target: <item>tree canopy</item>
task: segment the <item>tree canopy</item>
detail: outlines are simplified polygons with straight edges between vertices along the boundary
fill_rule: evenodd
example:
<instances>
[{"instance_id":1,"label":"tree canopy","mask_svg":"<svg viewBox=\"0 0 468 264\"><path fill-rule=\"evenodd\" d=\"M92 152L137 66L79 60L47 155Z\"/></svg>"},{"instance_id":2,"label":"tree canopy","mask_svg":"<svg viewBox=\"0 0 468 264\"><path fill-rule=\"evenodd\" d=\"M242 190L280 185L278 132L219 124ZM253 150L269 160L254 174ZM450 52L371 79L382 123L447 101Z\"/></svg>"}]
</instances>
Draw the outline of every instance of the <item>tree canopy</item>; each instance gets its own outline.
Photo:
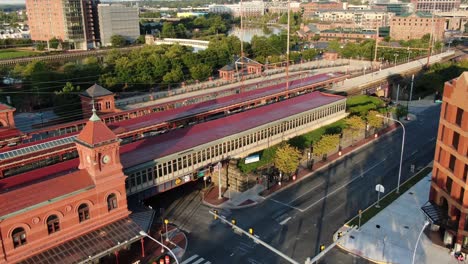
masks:
<instances>
[{"instance_id":1,"label":"tree canopy","mask_svg":"<svg viewBox=\"0 0 468 264\"><path fill-rule=\"evenodd\" d=\"M339 143L339 135L337 134L326 134L322 136L320 140L313 145L313 154L318 157L323 156L333 150L337 148Z\"/></svg>"},{"instance_id":2,"label":"tree canopy","mask_svg":"<svg viewBox=\"0 0 468 264\"><path fill-rule=\"evenodd\" d=\"M300 161L301 155L298 149L286 143L284 143L280 145L276 151L274 159L275 167L287 175L289 175L295 172L298 166Z\"/></svg>"}]
</instances>

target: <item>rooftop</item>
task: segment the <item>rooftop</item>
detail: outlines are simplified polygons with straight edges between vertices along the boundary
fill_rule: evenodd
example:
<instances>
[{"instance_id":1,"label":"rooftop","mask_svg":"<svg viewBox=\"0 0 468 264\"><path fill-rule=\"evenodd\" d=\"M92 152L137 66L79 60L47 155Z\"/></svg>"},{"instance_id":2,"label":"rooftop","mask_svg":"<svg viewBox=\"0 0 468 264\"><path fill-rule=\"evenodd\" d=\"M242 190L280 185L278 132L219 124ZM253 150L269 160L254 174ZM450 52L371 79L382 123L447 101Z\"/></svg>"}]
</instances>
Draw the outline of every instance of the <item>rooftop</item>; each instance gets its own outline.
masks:
<instances>
[{"instance_id":1,"label":"rooftop","mask_svg":"<svg viewBox=\"0 0 468 264\"><path fill-rule=\"evenodd\" d=\"M432 14L431 13L418 11L419 12L409 13L403 13L398 17L408 17L412 16L422 18L432 18Z\"/></svg>"},{"instance_id":2,"label":"rooftop","mask_svg":"<svg viewBox=\"0 0 468 264\"><path fill-rule=\"evenodd\" d=\"M112 95L113 93L99 85L95 84L94 84L86 90L79 94L87 97L94 98L105 96L108 95Z\"/></svg>"},{"instance_id":3,"label":"rooftop","mask_svg":"<svg viewBox=\"0 0 468 264\"><path fill-rule=\"evenodd\" d=\"M125 145L121 147L122 152L121 159L124 168L128 168L140 164L162 157L188 150L201 145L233 135L295 115L336 101L342 100L344 97L316 92L296 97L277 103L264 106L215 120L176 130L155 137L149 138Z\"/></svg>"}]
</instances>

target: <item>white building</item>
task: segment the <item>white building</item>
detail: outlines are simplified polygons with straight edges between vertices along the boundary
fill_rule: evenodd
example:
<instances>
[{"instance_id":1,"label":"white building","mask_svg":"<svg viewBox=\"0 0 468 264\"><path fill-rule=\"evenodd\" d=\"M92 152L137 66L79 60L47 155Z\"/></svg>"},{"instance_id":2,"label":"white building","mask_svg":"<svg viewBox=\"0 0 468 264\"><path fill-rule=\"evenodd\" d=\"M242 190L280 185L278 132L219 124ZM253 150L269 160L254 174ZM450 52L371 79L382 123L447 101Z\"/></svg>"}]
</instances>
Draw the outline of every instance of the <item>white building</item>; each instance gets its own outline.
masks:
<instances>
[{"instance_id":1,"label":"white building","mask_svg":"<svg viewBox=\"0 0 468 264\"><path fill-rule=\"evenodd\" d=\"M101 43L102 46L107 46L111 45L111 37L114 35L120 35L127 39L128 42L133 42L140 36L139 21L139 12L138 7L129 7L119 4L98 4L98 12Z\"/></svg>"},{"instance_id":2,"label":"white building","mask_svg":"<svg viewBox=\"0 0 468 264\"><path fill-rule=\"evenodd\" d=\"M209 5L209 12L212 13L229 13L236 17L240 16L241 14L241 7L243 16L255 16L264 15L265 13L265 3L262 1L252 1L250 2L244 2L236 4L222 5L215 4Z\"/></svg>"},{"instance_id":3,"label":"white building","mask_svg":"<svg viewBox=\"0 0 468 264\"><path fill-rule=\"evenodd\" d=\"M320 21L329 22L333 22L348 23L355 26L360 27L364 29L374 29L379 26L380 27L388 26L391 19L394 15L393 13L379 11L369 10L318 10L315 15Z\"/></svg>"}]
</instances>

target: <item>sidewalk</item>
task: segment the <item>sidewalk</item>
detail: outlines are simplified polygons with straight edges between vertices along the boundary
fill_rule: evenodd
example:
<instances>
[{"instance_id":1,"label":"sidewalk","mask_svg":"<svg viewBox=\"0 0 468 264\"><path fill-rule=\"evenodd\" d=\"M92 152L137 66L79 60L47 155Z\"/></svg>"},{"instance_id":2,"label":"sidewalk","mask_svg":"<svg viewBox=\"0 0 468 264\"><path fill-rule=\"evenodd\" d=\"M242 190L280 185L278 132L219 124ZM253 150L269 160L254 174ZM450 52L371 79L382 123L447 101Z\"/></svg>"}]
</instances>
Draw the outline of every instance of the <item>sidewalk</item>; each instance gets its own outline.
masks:
<instances>
[{"instance_id":1,"label":"sidewalk","mask_svg":"<svg viewBox=\"0 0 468 264\"><path fill-rule=\"evenodd\" d=\"M160 226L155 226L151 231L149 235L171 249L178 259L182 258L186 250L187 246L187 238L184 232L172 224L168 224L167 233L166 232L164 223L159 225ZM149 239L145 239L145 251L147 255L142 259L141 263L147 263L151 264L157 261L155 260L161 256L169 254L166 249L162 252L162 248L160 245ZM170 238L166 241L166 237ZM162 235L162 241L160 240Z\"/></svg>"},{"instance_id":2,"label":"sidewalk","mask_svg":"<svg viewBox=\"0 0 468 264\"><path fill-rule=\"evenodd\" d=\"M391 204L384 209L366 223L358 230L353 232L351 235L343 237L338 243L339 247L348 252L378 263L402 263L400 264L412 263L412 259L417 239L422 227L424 226L425 218L420 208L427 202L431 181L431 173L430 173ZM427 236L423 234L419 242L414 263L459 263L454 257L450 255L448 249L433 244ZM343 231L350 227L344 227L339 231ZM425 231L429 230L428 226Z\"/></svg>"},{"instance_id":3,"label":"sidewalk","mask_svg":"<svg viewBox=\"0 0 468 264\"><path fill-rule=\"evenodd\" d=\"M239 192L231 191L230 193L224 188L222 188L223 199L218 199L219 193L218 186L215 186L205 192L203 198L203 202L208 206L215 208L239 209L256 205L272 195L276 192L286 189L306 178L314 174L315 171L320 170L334 164L338 160L346 156L352 152L378 140L387 134L393 132L398 127L394 124L381 131L379 136L377 138L370 136L356 143L352 146L342 149L341 154L337 153L329 156L327 160L314 163L311 169L308 169L304 161L300 166L295 180L284 182L280 185L276 184L273 185L267 190L264 184L258 184L244 192Z\"/></svg>"}]
</instances>

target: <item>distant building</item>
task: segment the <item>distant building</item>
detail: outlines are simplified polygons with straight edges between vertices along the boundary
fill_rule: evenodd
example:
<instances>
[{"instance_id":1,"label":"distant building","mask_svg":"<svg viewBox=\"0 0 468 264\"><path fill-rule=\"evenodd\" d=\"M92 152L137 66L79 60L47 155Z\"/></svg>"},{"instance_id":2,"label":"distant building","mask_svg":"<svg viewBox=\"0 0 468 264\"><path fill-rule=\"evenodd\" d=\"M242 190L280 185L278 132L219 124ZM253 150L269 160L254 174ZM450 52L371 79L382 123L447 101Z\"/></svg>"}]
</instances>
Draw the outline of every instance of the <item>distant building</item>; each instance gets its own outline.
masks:
<instances>
[{"instance_id":1,"label":"distant building","mask_svg":"<svg viewBox=\"0 0 468 264\"><path fill-rule=\"evenodd\" d=\"M464 32L464 25L468 23L468 11L466 10L458 10L460 11L444 12L435 12L436 16L444 18L445 22L445 27L443 28L447 31L457 31Z\"/></svg>"},{"instance_id":2,"label":"distant building","mask_svg":"<svg viewBox=\"0 0 468 264\"><path fill-rule=\"evenodd\" d=\"M37 41L47 41L55 37L59 40L69 42L75 49L86 49L97 45L97 38L99 35L99 30L97 22L97 18L96 7L100 0L26 0L26 7L28 15L28 24L30 29L31 39Z\"/></svg>"},{"instance_id":3,"label":"distant building","mask_svg":"<svg viewBox=\"0 0 468 264\"><path fill-rule=\"evenodd\" d=\"M389 22L393 16L393 13L371 10L317 10L314 17L318 19L323 22L336 23L345 23L349 25L347 26L353 28L357 27L365 29L376 29L377 27L381 27L388 26Z\"/></svg>"},{"instance_id":4,"label":"distant building","mask_svg":"<svg viewBox=\"0 0 468 264\"><path fill-rule=\"evenodd\" d=\"M407 13L412 13L414 10L412 5L408 3L377 3L372 6L372 7L378 9L382 9L380 10L384 11L396 14L394 15L396 16L400 16Z\"/></svg>"},{"instance_id":5,"label":"distant building","mask_svg":"<svg viewBox=\"0 0 468 264\"><path fill-rule=\"evenodd\" d=\"M119 4L99 4L98 6L99 22L101 42L102 46L107 46L111 45L111 37L114 35L120 35L127 39L130 42L134 42L140 35L138 9L137 7L129 7Z\"/></svg>"},{"instance_id":6,"label":"distant building","mask_svg":"<svg viewBox=\"0 0 468 264\"><path fill-rule=\"evenodd\" d=\"M412 3L414 7L414 11L421 11L426 12L441 11L446 12L458 10L460 6L461 2L461 0L411 0L411 4Z\"/></svg>"},{"instance_id":7,"label":"distant building","mask_svg":"<svg viewBox=\"0 0 468 264\"><path fill-rule=\"evenodd\" d=\"M434 26L433 35L434 39L439 41L444 39L444 34L445 22L444 18L436 17L432 21L432 15L428 13L417 12L412 14L406 14L397 17L393 17L390 24L390 35L391 39L396 40L400 40L421 39L424 35L432 33L431 32Z\"/></svg>"},{"instance_id":8,"label":"distant building","mask_svg":"<svg viewBox=\"0 0 468 264\"><path fill-rule=\"evenodd\" d=\"M209 5L209 13L229 13L238 18L241 14L246 17L256 16L260 16L265 14L265 2L261 1L253 1L249 2L242 2L242 3L222 5L216 4Z\"/></svg>"},{"instance_id":9,"label":"distant building","mask_svg":"<svg viewBox=\"0 0 468 264\"><path fill-rule=\"evenodd\" d=\"M450 247L454 246L455 251L461 251L468 252L468 191L468 181L468 91L468 72L464 72L461 76L445 83L443 95L441 112L433 166L431 187L429 197L430 205L426 205L422 209L428 216L433 224L438 225L442 236L436 240L443 239L444 243Z\"/></svg>"},{"instance_id":10,"label":"distant building","mask_svg":"<svg viewBox=\"0 0 468 264\"><path fill-rule=\"evenodd\" d=\"M370 30L355 29L343 28L338 29L326 30L320 31L320 41L332 41L334 40L345 43L346 42L358 42L362 40L371 39L376 39L376 31Z\"/></svg>"},{"instance_id":11,"label":"distant building","mask_svg":"<svg viewBox=\"0 0 468 264\"><path fill-rule=\"evenodd\" d=\"M308 3L301 4L301 8L303 9L303 18L310 18L315 15L316 11L321 10L344 10L343 3L339 2L310 2Z\"/></svg>"}]
</instances>

